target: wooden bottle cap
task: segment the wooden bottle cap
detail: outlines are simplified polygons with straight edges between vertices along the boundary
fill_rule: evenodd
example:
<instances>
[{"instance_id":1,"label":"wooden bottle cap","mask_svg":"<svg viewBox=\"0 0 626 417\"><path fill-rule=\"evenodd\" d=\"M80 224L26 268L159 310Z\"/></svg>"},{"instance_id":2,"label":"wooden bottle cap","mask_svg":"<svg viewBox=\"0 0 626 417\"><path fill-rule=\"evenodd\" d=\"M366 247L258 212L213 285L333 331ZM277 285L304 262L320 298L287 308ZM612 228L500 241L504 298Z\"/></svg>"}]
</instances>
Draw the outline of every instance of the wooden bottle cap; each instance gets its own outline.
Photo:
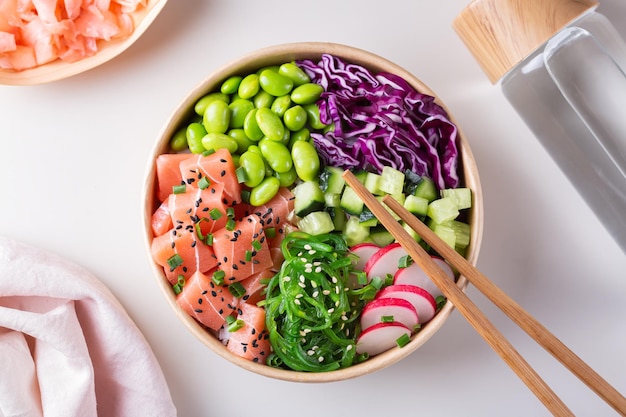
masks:
<instances>
[{"instance_id":1,"label":"wooden bottle cap","mask_svg":"<svg viewBox=\"0 0 626 417\"><path fill-rule=\"evenodd\" d=\"M495 83L512 68L545 42L557 32L586 11L599 5L595 0L473 0L455 19L452 26L459 36L476 59L492 83Z\"/></svg>"}]
</instances>

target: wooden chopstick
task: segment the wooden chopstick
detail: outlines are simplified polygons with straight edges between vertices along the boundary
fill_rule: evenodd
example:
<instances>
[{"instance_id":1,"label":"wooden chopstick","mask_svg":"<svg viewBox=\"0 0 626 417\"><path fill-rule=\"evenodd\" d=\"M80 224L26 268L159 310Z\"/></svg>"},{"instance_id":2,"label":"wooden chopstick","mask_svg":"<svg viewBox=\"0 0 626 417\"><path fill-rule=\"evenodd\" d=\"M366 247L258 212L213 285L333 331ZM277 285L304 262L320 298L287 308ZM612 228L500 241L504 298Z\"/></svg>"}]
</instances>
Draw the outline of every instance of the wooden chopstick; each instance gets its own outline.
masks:
<instances>
[{"instance_id":1,"label":"wooden chopstick","mask_svg":"<svg viewBox=\"0 0 626 417\"><path fill-rule=\"evenodd\" d=\"M377 218L405 249L414 261L428 273L430 277L448 299L492 348L509 366L554 416L574 416L562 401L468 297L431 259L430 255L411 237L403 227L389 212L360 182L348 169L343 175L346 182L357 194ZM520 327L593 390L598 395L623 416L626 416L626 399L527 312L481 273L480 271L432 232L429 228L391 197L387 195L382 201L393 211L423 239Z\"/></svg>"}]
</instances>

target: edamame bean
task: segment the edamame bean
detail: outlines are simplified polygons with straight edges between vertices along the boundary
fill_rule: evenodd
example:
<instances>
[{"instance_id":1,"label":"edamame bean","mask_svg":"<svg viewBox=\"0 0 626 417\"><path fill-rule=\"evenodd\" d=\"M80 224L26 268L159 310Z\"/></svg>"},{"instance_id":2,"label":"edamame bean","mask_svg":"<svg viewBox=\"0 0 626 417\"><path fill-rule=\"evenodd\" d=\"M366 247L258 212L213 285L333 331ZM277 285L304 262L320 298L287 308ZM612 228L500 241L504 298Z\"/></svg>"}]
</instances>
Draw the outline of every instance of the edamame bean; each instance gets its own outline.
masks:
<instances>
[{"instance_id":1,"label":"edamame bean","mask_svg":"<svg viewBox=\"0 0 626 417\"><path fill-rule=\"evenodd\" d=\"M259 74L259 84L262 89L272 95L278 97L288 94L293 89L293 81L289 78L282 75L276 70L266 69Z\"/></svg>"},{"instance_id":2,"label":"edamame bean","mask_svg":"<svg viewBox=\"0 0 626 417\"><path fill-rule=\"evenodd\" d=\"M294 103L303 105L315 103L320 97L324 89L321 85L314 83L307 83L299 86L293 89L291 93L291 98Z\"/></svg>"},{"instance_id":3,"label":"edamame bean","mask_svg":"<svg viewBox=\"0 0 626 417\"><path fill-rule=\"evenodd\" d=\"M264 158L275 172L284 173L290 170L293 165L291 154L288 148L280 142L274 141L268 138L263 138L259 143L259 147Z\"/></svg>"},{"instance_id":4,"label":"edamame bean","mask_svg":"<svg viewBox=\"0 0 626 417\"><path fill-rule=\"evenodd\" d=\"M220 100L229 103L230 98L227 95L220 92L215 92L204 96L195 103L194 109L195 113L200 116L204 116L205 111L208 104L215 100Z\"/></svg>"},{"instance_id":5,"label":"edamame bean","mask_svg":"<svg viewBox=\"0 0 626 417\"><path fill-rule=\"evenodd\" d=\"M226 102L219 100L215 100L208 104L203 119L203 125L208 133L224 133L229 129L231 113L229 106Z\"/></svg>"},{"instance_id":6,"label":"edamame bean","mask_svg":"<svg viewBox=\"0 0 626 417\"><path fill-rule=\"evenodd\" d=\"M230 77L226 80L222 84L220 89L221 93L229 95L237 92L240 84L243 78L244 77L237 75L235 75Z\"/></svg>"},{"instance_id":7,"label":"edamame bean","mask_svg":"<svg viewBox=\"0 0 626 417\"><path fill-rule=\"evenodd\" d=\"M231 102L229 106L231 112L229 128L239 128L243 127L245 119L248 113L253 109L254 109L254 105L252 101L244 99L238 99Z\"/></svg>"},{"instance_id":8,"label":"edamame bean","mask_svg":"<svg viewBox=\"0 0 626 417\"><path fill-rule=\"evenodd\" d=\"M282 118L287 110L289 109L292 103L291 99L289 95L284 95L276 98L273 102L271 108L272 111Z\"/></svg>"},{"instance_id":9,"label":"edamame bean","mask_svg":"<svg viewBox=\"0 0 626 417\"><path fill-rule=\"evenodd\" d=\"M282 64L279 68L279 74L280 74L289 78L293 81L295 87L307 83L311 81L309 77L304 70L303 70L296 64L292 62Z\"/></svg>"},{"instance_id":10,"label":"edamame bean","mask_svg":"<svg viewBox=\"0 0 626 417\"><path fill-rule=\"evenodd\" d=\"M255 108L248 113L244 121L243 129L246 134L250 140L254 141L258 141L263 138L264 134L261 130L256 120L256 116L258 109Z\"/></svg>"},{"instance_id":11,"label":"edamame bean","mask_svg":"<svg viewBox=\"0 0 626 417\"><path fill-rule=\"evenodd\" d=\"M236 141L238 145L236 152L240 154L246 151L252 145L256 143L249 139L242 128L236 128L236 129L232 129L228 131L228 135Z\"/></svg>"},{"instance_id":12,"label":"edamame bean","mask_svg":"<svg viewBox=\"0 0 626 417\"><path fill-rule=\"evenodd\" d=\"M284 126L291 131L297 131L304 128L307 122L307 114L303 107L299 105L288 108L283 117Z\"/></svg>"},{"instance_id":13,"label":"edamame bean","mask_svg":"<svg viewBox=\"0 0 626 417\"><path fill-rule=\"evenodd\" d=\"M254 97L258 93L260 88L259 83L259 76L256 74L249 74L243 78L240 84L237 92L240 98L245 99L250 99Z\"/></svg>"},{"instance_id":14,"label":"edamame bean","mask_svg":"<svg viewBox=\"0 0 626 417\"><path fill-rule=\"evenodd\" d=\"M206 150L202 143L202 138L207 134L206 130L202 124L198 122L188 124L186 131L186 134L188 146L191 152L195 154L199 154L204 152Z\"/></svg>"},{"instance_id":15,"label":"edamame bean","mask_svg":"<svg viewBox=\"0 0 626 417\"><path fill-rule=\"evenodd\" d=\"M227 149L231 154L237 152L238 145L236 141L231 137L223 133L209 132L202 139L202 144L206 150L210 150Z\"/></svg>"},{"instance_id":16,"label":"edamame bean","mask_svg":"<svg viewBox=\"0 0 626 417\"><path fill-rule=\"evenodd\" d=\"M294 184L298 177L297 173L294 167L292 165L292 168L288 171L284 173L277 173L279 172L274 173L274 176L279 179L279 180L281 187L289 187Z\"/></svg>"},{"instance_id":17,"label":"edamame bean","mask_svg":"<svg viewBox=\"0 0 626 417\"><path fill-rule=\"evenodd\" d=\"M320 163L319 156L313 144L307 141L296 141L293 145L291 152L294 167L299 177L305 181L311 181L316 179L319 171Z\"/></svg>"},{"instance_id":18,"label":"edamame bean","mask_svg":"<svg viewBox=\"0 0 626 417\"><path fill-rule=\"evenodd\" d=\"M285 128L282 121L278 115L271 110L266 108L261 108L256 111L255 118L258 126L265 136L274 141L281 141L285 133Z\"/></svg>"},{"instance_id":19,"label":"edamame bean","mask_svg":"<svg viewBox=\"0 0 626 417\"><path fill-rule=\"evenodd\" d=\"M305 127L297 131L291 133L290 140L290 148L292 147L294 142L297 141L309 141L311 137L310 136L310 132L308 128Z\"/></svg>"},{"instance_id":20,"label":"edamame bean","mask_svg":"<svg viewBox=\"0 0 626 417\"><path fill-rule=\"evenodd\" d=\"M320 120L320 111L318 106L314 103L310 104L304 105L302 106L307 113L307 120L309 125L314 129L320 130L325 128L327 126Z\"/></svg>"},{"instance_id":21,"label":"edamame bean","mask_svg":"<svg viewBox=\"0 0 626 417\"><path fill-rule=\"evenodd\" d=\"M266 172L265 169L265 162L261 154L250 151L243 152L240 157L239 164L245 170L248 179L244 182L247 187L255 187L261 183L265 177Z\"/></svg>"},{"instance_id":22,"label":"edamame bean","mask_svg":"<svg viewBox=\"0 0 626 417\"><path fill-rule=\"evenodd\" d=\"M176 131L172 137L170 141L170 148L175 152L179 152L184 150L188 148L186 132L187 127L183 126Z\"/></svg>"},{"instance_id":23,"label":"edamame bean","mask_svg":"<svg viewBox=\"0 0 626 417\"><path fill-rule=\"evenodd\" d=\"M262 182L251 190L250 195L250 204L254 206L260 206L270 201L277 193L280 187L280 181L275 177L270 176L265 178Z\"/></svg>"},{"instance_id":24,"label":"edamame bean","mask_svg":"<svg viewBox=\"0 0 626 417\"><path fill-rule=\"evenodd\" d=\"M256 108L261 108L263 107L270 108L275 98L275 97L263 90L260 90L254 97L253 101Z\"/></svg>"}]
</instances>

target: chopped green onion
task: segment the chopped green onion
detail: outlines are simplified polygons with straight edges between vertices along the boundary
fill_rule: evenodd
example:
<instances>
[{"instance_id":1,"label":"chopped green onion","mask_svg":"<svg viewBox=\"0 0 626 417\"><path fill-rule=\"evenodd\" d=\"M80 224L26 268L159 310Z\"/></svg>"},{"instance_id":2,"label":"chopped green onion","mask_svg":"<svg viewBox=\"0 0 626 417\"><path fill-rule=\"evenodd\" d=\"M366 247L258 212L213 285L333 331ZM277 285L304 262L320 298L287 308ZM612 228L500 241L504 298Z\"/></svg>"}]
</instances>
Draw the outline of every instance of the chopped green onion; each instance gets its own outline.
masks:
<instances>
[{"instance_id":1,"label":"chopped green onion","mask_svg":"<svg viewBox=\"0 0 626 417\"><path fill-rule=\"evenodd\" d=\"M416 333L420 331L422 327L420 323L419 323L415 325L413 329L414 333Z\"/></svg>"},{"instance_id":2,"label":"chopped green onion","mask_svg":"<svg viewBox=\"0 0 626 417\"><path fill-rule=\"evenodd\" d=\"M253 248L258 251L262 249L262 244L256 240L255 239L252 243Z\"/></svg>"},{"instance_id":3,"label":"chopped green onion","mask_svg":"<svg viewBox=\"0 0 626 417\"><path fill-rule=\"evenodd\" d=\"M185 279L183 275L180 275L179 274L177 283L173 285L173 289L175 294L177 295L181 293L185 284Z\"/></svg>"},{"instance_id":4,"label":"chopped green onion","mask_svg":"<svg viewBox=\"0 0 626 417\"><path fill-rule=\"evenodd\" d=\"M366 285L368 282L367 274L363 271L358 271L360 272L356 272L357 283L360 285Z\"/></svg>"},{"instance_id":5,"label":"chopped green onion","mask_svg":"<svg viewBox=\"0 0 626 417\"><path fill-rule=\"evenodd\" d=\"M233 207L228 207L227 210L227 217L233 219L235 216L235 212Z\"/></svg>"},{"instance_id":6,"label":"chopped green onion","mask_svg":"<svg viewBox=\"0 0 626 417\"><path fill-rule=\"evenodd\" d=\"M276 229L273 227L269 227L264 230L266 237L271 239L272 238L276 237Z\"/></svg>"},{"instance_id":7,"label":"chopped green onion","mask_svg":"<svg viewBox=\"0 0 626 417\"><path fill-rule=\"evenodd\" d=\"M186 185L184 184L179 184L181 185L176 185L172 187L173 193L174 194L182 194L186 192Z\"/></svg>"},{"instance_id":8,"label":"chopped green onion","mask_svg":"<svg viewBox=\"0 0 626 417\"><path fill-rule=\"evenodd\" d=\"M210 233L206 235L204 240L205 244L211 246L213 245L213 241L214 239L213 234Z\"/></svg>"},{"instance_id":9,"label":"chopped green onion","mask_svg":"<svg viewBox=\"0 0 626 417\"><path fill-rule=\"evenodd\" d=\"M381 278L376 276L371 279L370 285L372 285L377 290L383 287L384 282Z\"/></svg>"},{"instance_id":10,"label":"chopped green onion","mask_svg":"<svg viewBox=\"0 0 626 417\"><path fill-rule=\"evenodd\" d=\"M182 265L183 261L182 257L178 254L174 254L174 255L170 257L167 261L168 265L172 271L177 267L181 265Z\"/></svg>"},{"instance_id":11,"label":"chopped green onion","mask_svg":"<svg viewBox=\"0 0 626 417\"><path fill-rule=\"evenodd\" d=\"M214 208L210 210L209 214L211 218L211 219L216 220L220 219L223 215L223 214L219 209L215 208Z\"/></svg>"},{"instance_id":12,"label":"chopped green onion","mask_svg":"<svg viewBox=\"0 0 626 417\"><path fill-rule=\"evenodd\" d=\"M394 316L382 316L381 318L381 322L384 323L389 323L394 322Z\"/></svg>"},{"instance_id":13,"label":"chopped green onion","mask_svg":"<svg viewBox=\"0 0 626 417\"><path fill-rule=\"evenodd\" d=\"M250 202L250 194L251 194L250 190L249 190L246 189L241 191L241 197L243 202L248 203Z\"/></svg>"},{"instance_id":14,"label":"chopped green onion","mask_svg":"<svg viewBox=\"0 0 626 417\"><path fill-rule=\"evenodd\" d=\"M394 276L388 273L387 275L386 273L386 278L384 284L384 286L389 286L393 284L394 280Z\"/></svg>"},{"instance_id":15,"label":"chopped green onion","mask_svg":"<svg viewBox=\"0 0 626 417\"><path fill-rule=\"evenodd\" d=\"M235 332L244 327L245 324L243 320L237 319L228 325L227 330L230 332Z\"/></svg>"},{"instance_id":16,"label":"chopped green onion","mask_svg":"<svg viewBox=\"0 0 626 417\"><path fill-rule=\"evenodd\" d=\"M246 292L245 288L243 286L240 282L236 282L228 286L229 291L233 296L237 298L241 298Z\"/></svg>"},{"instance_id":17,"label":"chopped green onion","mask_svg":"<svg viewBox=\"0 0 626 417\"><path fill-rule=\"evenodd\" d=\"M402 257L401 257L398 262L398 268L405 268L410 266L413 262L412 257L411 259L410 255L406 255Z\"/></svg>"},{"instance_id":18,"label":"chopped green onion","mask_svg":"<svg viewBox=\"0 0 626 417\"><path fill-rule=\"evenodd\" d=\"M223 270L218 270L213 273L212 278L213 282L217 285L221 285L224 283L225 273Z\"/></svg>"},{"instance_id":19,"label":"chopped green onion","mask_svg":"<svg viewBox=\"0 0 626 417\"><path fill-rule=\"evenodd\" d=\"M236 176L238 180L239 183L243 183L247 181L248 181L249 178L245 168L242 167L238 167L236 170Z\"/></svg>"},{"instance_id":20,"label":"chopped green onion","mask_svg":"<svg viewBox=\"0 0 626 417\"><path fill-rule=\"evenodd\" d=\"M246 250L245 255L245 260L246 262L250 262L252 259L252 251L248 250Z\"/></svg>"},{"instance_id":21,"label":"chopped green onion","mask_svg":"<svg viewBox=\"0 0 626 417\"><path fill-rule=\"evenodd\" d=\"M225 226L226 230L231 231L232 231L235 229L236 225L236 223L234 219L230 218L227 222Z\"/></svg>"},{"instance_id":22,"label":"chopped green onion","mask_svg":"<svg viewBox=\"0 0 626 417\"><path fill-rule=\"evenodd\" d=\"M405 333L396 340L396 342L397 346L401 348L407 345L410 341L411 340L409 335Z\"/></svg>"},{"instance_id":23,"label":"chopped green onion","mask_svg":"<svg viewBox=\"0 0 626 417\"><path fill-rule=\"evenodd\" d=\"M207 177L203 177L199 180L198 185L198 187L203 190L209 187L210 186L210 182L208 178Z\"/></svg>"},{"instance_id":24,"label":"chopped green onion","mask_svg":"<svg viewBox=\"0 0 626 417\"><path fill-rule=\"evenodd\" d=\"M212 149L207 150L202 153L202 155L206 157L206 156L213 155L211 154L215 153L215 149L211 148Z\"/></svg>"},{"instance_id":25,"label":"chopped green onion","mask_svg":"<svg viewBox=\"0 0 626 417\"><path fill-rule=\"evenodd\" d=\"M443 295L440 295L435 299L436 303L436 308L438 312L445 304L447 300Z\"/></svg>"}]
</instances>

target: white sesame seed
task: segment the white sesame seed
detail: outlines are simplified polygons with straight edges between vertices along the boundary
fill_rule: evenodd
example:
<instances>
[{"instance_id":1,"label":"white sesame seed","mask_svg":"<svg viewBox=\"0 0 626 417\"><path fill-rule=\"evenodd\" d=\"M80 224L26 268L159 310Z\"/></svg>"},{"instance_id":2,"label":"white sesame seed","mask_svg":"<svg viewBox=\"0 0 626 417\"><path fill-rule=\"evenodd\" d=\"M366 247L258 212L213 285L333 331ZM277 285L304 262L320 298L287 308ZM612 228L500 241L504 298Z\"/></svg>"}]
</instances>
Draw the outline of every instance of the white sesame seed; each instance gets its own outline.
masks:
<instances>
[{"instance_id":1,"label":"white sesame seed","mask_svg":"<svg viewBox=\"0 0 626 417\"><path fill-rule=\"evenodd\" d=\"M291 279L291 277L287 276L286 275L283 279L285 282L289 282Z\"/></svg>"},{"instance_id":2,"label":"white sesame seed","mask_svg":"<svg viewBox=\"0 0 626 417\"><path fill-rule=\"evenodd\" d=\"M316 345L312 347L312 350L316 351L317 349L318 351L319 347L320 346Z\"/></svg>"},{"instance_id":3,"label":"white sesame seed","mask_svg":"<svg viewBox=\"0 0 626 417\"><path fill-rule=\"evenodd\" d=\"M329 295L330 293L330 291L328 290L323 290L323 295Z\"/></svg>"},{"instance_id":4,"label":"white sesame seed","mask_svg":"<svg viewBox=\"0 0 626 417\"><path fill-rule=\"evenodd\" d=\"M321 264L321 262L320 261L316 261L312 264L315 266L320 266Z\"/></svg>"},{"instance_id":5,"label":"white sesame seed","mask_svg":"<svg viewBox=\"0 0 626 417\"><path fill-rule=\"evenodd\" d=\"M314 250L310 250L307 252L311 255L313 255L317 252Z\"/></svg>"},{"instance_id":6,"label":"white sesame seed","mask_svg":"<svg viewBox=\"0 0 626 417\"><path fill-rule=\"evenodd\" d=\"M304 294L300 293L298 294L297 294L295 298L298 299L303 297L303 295Z\"/></svg>"},{"instance_id":7,"label":"white sesame seed","mask_svg":"<svg viewBox=\"0 0 626 417\"><path fill-rule=\"evenodd\" d=\"M312 330L309 328L305 328L304 330L305 334L307 334L311 332Z\"/></svg>"},{"instance_id":8,"label":"white sesame seed","mask_svg":"<svg viewBox=\"0 0 626 417\"><path fill-rule=\"evenodd\" d=\"M346 351L348 351L352 350L353 346L352 345L348 345L346 348Z\"/></svg>"},{"instance_id":9,"label":"white sesame seed","mask_svg":"<svg viewBox=\"0 0 626 417\"><path fill-rule=\"evenodd\" d=\"M337 284L338 281L336 277L334 275L332 278L332 283Z\"/></svg>"},{"instance_id":10,"label":"white sesame seed","mask_svg":"<svg viewBox=\"0 0 626 417\"><path fill-rule=\"evenodd\" d=\"M311 281L311 284L312 288L317 288L318 285L316 281Z\"/></svg>"},{"instance_id":11,"label":"white sesame seed","mask_svg":"<svg viewBox=\"0 0 626 417\"><path fill-rule=\"evenodd\" d=\"M301 303L299 299L295 299L294 302L295 304L299 306L300 304L301 306Z\"/></svg>"},{"instance_id":12,"label":"white sesame seed","mask_svg":"<svg viewBox=\"0 0 626 417\"><path fill-rule=\"evenodd\" d=\"M301 330L299 333L300 335L304 337L305 335L306 337L306 333L305 332Z\"/></svg>"},{"instance_id":13,"label":"white sesame seed","mask_svg":"<svg viewBox=\"0 0 626 417\"><path fill-rule=\"evenodd\" d=\"M344 314L342 317L341 315L341 320L346 321L348 320L348 316L347 318Z\"/></svg>"},{"instance_id":14,"label":"white sesame seed","mask_svg":"<svg viewBox=\"0 0 626 417\"><path fill-rule=\"evenodd\" d=\"M312 294L313 299L314 298L318 297L319 293L318 291L314 291Z\"/></svg>"},{"instance_id":15,"label":"white sesame seed","mask_svg":"<svg viewBox=\"0 0 626 417\"><path fill-rule=\"evenodd\" d=\"M301 282L297 284L302 288L306 288L306 284Z\"/></svg>"},{"instance_id":16,"label":"white sesame seed","mask_svg":"<svg viewBox=\"0 0 626 417\"><path fill-rule=\"evenodd\" d=\"M335 303L335 305L337 308L340 304L340 302L338 299Z\"/></svg>"},{"instance_id":17,"label":"white sesame seed","mask_svg":"<svg viewBox=\"0 0 626 417\"><path fill-rule=\"evenodd\" d=\"M317 267L316 267L315 271L316 273L320 273L322 270L323 269L319 266Z\"/></svg>"},{"instance_id":18,"label":"white sesame seed","mask_svg":"<svg viewBox=\"0 0 626 417\"><path fill-rule=\"evenodd\" d=\"M313 350L308 350L307 353L309 356L313 356L315 353L315 351Z\"/></svg>"},{"instance_id":19,"label":"white sesame seed","mask_svg":"<svg viewBox=\"0 0 626 417\"><path fill-rule=\"evenodd\" d=\"M305 277L304 275L300 275L299 280L304 283L305 281Z\"/></svg>"},{"instance_id":20,"label":"white sesame seed","mask_svg":"<svg viewBox=\"0 0 626 417\"><path fill-rule=\"evenodd\" d=\"M333 308L331 308L326 311L330 314L331 314L336 310Z\"/></svg>"},{"instance_id":21,"label":"white sesame seed","mask_svg":"<svg viewBox=\"0 0 626 417\"><path fill-rule=\"evenodd\" d=\"M304 265L306 269L312 269L313 265L311 263L307 263Z\"/></svg>"},{"instance_id":22,"label":"white sesame seed","mask_svg":"<svg viewBox=\"0 0 626 417\"><path fill-rule=\"evenodd\" d=\"M339 286L336 286L335 289L336 294L340 294L341 290Z\"/></svg>"},{"instance_id":23,"label":"white sesame seed","mask_svg":"<svg viewBox=\"0 0 626 417\"><path fill-rule=\"evenodd\" d=\"M324 357L322 356L321 355L318 359L319 362L323 362L324 361Z\"/></svg>"},{"instance_id":24,"label":"white sesame seed","mask_svg":"<svg viewBox=\"0 0 626 417\"><path fill-rule=\"evenodd\" d=\"M307 250L313 249L312 248L310 244L309 244L305 244L304 249Z\"/></svg>"}]
</instances>

